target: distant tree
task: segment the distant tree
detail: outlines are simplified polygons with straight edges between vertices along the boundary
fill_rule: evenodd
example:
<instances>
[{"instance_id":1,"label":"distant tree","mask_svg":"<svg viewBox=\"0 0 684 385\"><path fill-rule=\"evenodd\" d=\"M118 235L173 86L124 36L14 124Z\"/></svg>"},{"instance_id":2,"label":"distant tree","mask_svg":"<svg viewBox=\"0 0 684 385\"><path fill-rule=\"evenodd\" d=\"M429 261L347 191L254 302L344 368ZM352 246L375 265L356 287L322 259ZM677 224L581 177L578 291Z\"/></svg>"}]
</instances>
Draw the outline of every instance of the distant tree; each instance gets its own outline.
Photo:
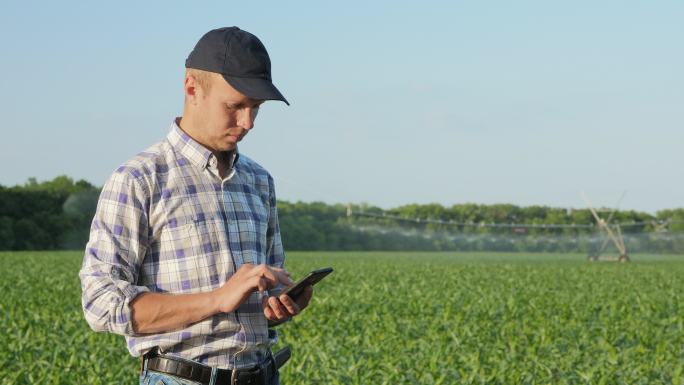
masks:
<instances>
[{"instance_id":1,"label":"distant tree","mask_svg":"<svg viewBox=\"0 0 684 385\"><path fill-rule=\"evenodd\" d=\"M83 180L75 182L67 176L58 176L52 180L39 182L35 178L31 178L23 185L11 187L0 186L0 218L7 218L0 221L0 249L30 250L64 248L82 248L88 233L89 223L92 217L99 192L92 184Z\"/></svg>"},{"instance_id":2,"label":"distant tree","mask_svg":"<svg viewBox=\"0 0 684 385\"><path fill-rule=\"evenodd\" d=\"M602 240L596 226L575 228L543 227L550 224L572 224L581 225L596 224L589 209L572 210L542 206L521 207L509 204L482 205L471 203L458 204L447 207L437 204L410 204L386 210L363 203L352 206L352 213L366 213L374 216L347 216L347 205L335 204L278 201L281 232L286 250L389 250L540 251L583 251L601 246ZM88 182L61 175L51 180L40 182L32 177L23 185L11 187L0 186L0 250L69 248L82 250L89 236L89 229L96 207L100 190ZM655 233L658 221L671 221L669 231L684 231L684 208L659 211L655 216L635 211L616 211L612 222L638 222L644 225L625 226L622 232L637 234L628 240L630 249L684 253L684 237L672 237L665 233ZM541 226L516 232L510 226L490 227L483 224L533 224Z\"/></svg>"},{"instance_id":3,"label":"distant tree","mask_svg":"<svg viewBox=\"0 0 684 385\"><path fill-rule=\"evenodd\" d=\"M0 250L12 250L14 247L14 242L15 238L12 218L5 216L0 216Z\"/></svg>"},{"instance_id":4,"label":"distant tree","mask_svg":"<svg viewBox=\"0 0 684 385\"><path fill-rule=\"evenodd\" d=\"M53 237L47 231L32 220L27 218L21 218L15 222L14 226L15 240L13 247L14 250L46 250L55 249L55 245L53 241Z\"/></svg>"}]
</instances>

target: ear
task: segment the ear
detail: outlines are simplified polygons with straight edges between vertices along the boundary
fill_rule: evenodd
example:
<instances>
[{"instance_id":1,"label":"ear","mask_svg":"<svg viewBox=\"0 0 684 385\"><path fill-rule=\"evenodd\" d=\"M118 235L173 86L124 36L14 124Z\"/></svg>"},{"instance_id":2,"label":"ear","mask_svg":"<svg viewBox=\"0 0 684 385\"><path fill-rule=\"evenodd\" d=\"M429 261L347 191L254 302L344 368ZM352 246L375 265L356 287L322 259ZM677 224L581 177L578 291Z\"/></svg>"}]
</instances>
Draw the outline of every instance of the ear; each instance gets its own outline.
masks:
<instances>
[{"instance_id":1,"label":"ear","mask_svg":"<svg viewBox=\"0 0 684 385\"><path fill-rule=\"evenodd\" d=\"M186 73L184 81L184 92L186 100L191 104L196 105L199 97L198 93L201 92L198 84L195 78L190 74Z\"/></svg>"}]
</instances>

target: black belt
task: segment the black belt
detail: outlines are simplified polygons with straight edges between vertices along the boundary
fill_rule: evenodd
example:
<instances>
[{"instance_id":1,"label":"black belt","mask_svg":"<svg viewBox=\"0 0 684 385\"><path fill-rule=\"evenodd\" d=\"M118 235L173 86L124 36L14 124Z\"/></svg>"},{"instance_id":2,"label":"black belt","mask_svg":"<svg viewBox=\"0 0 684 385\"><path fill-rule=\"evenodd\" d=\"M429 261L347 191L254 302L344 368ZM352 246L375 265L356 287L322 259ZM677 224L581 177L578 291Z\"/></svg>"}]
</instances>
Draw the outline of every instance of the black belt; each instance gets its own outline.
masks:
<instances>
[{"instance_id":1,"label":"black belt","mask_svg":"<svg viewBox=\"0 0 684 385\"><path fill-rule=\"evenodd\" d=\"M215 384L220 385L257 385L268 384L279 368L289 359L290 353L289 348L285 348L277 353L262 364L251 368L231 370L229 369L216 369L216 379ZM147 363L147 369L162 373L171 375L208 385L211 379L212 367L190 361L181 360L175 357L159 355L156 348L146 354L143 358L143 368L146 361Z\"/></svg>"}]
</instances>

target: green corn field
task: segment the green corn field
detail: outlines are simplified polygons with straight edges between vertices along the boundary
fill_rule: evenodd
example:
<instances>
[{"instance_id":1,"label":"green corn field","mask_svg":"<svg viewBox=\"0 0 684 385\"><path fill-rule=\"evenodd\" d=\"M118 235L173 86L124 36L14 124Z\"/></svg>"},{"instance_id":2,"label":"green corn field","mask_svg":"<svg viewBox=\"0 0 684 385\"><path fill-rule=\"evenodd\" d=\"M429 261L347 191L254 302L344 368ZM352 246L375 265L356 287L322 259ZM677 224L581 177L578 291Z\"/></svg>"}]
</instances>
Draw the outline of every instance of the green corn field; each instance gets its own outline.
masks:
<instances>
[{"instance_id":1,"label":"green corn field","mask_svg":"<svg viewBox=\"0 0 684 385\"><path fill-rule=\"evenodd\" d=\"M587 262L583 256L567 254L420 253L371 253L289 252L286 264L295 279L318 267L332 266L336 271L318 285L310 307L292 321L279 327L282 345L291 345L294 355L282 370L282 384L684 384L684 257L634 255L632 263ZM82 257L80 252L0 252L0 326L3 334L0 349L0 384L135 384L138 380L138 361L128 355L123 337L90 331L82 316L78 275Z\"/></svg>"}]
</instances>

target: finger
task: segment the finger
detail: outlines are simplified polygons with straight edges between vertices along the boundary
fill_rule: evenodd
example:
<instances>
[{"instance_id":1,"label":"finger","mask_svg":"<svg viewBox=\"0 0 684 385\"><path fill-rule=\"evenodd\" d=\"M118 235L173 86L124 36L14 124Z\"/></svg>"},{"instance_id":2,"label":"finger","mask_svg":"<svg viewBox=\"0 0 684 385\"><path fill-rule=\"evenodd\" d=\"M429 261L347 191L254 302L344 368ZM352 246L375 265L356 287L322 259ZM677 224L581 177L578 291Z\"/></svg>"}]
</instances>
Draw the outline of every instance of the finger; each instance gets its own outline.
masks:
<instances>
[{"instance_id":1,"label":"finger","mask_svg":"<svg viewBox=\"0 0 684 385\"><path fill-rule=\"evenodd\" d=\"M276 284L281 283L285 285L290 285L294 282L290 278L289 272L283 268L279 268L266 265L262 265L264 269L264 273L270 277L272 276L276 282L273 283Z\"/></svg>"},{"instance_id":2,"label":"finger","mask_svg":"<svg viewBox=\"0 0 684 385\"><path fill-rule=\"evenodd\" d=\"M264 289L267 289L276 285L279 279L271 272L267 270L258 269L254 269L251 273L251 277L257 279L257 282L261 282L264 286ZM262 291L260 287L260 291Z\"/></svg>"},{"instance_id":3,"label":"finger","mask_svg":"<svg viewBox=\"0 0 684 385\"><path fill-rule=\"evenodd\" d=\"M265 265L266 266L271 270L278 273L283 273L289 276L289 272L286 269L273 266Z\"/></svg>"},{"instance_id":4,"label":"finger","mask_svg":"<svg viewBox=\"0 0 684 385\"><path fill-rule=\"evenodd\" d=\"M281 284L288 286L292 284L293 282L290 277L289 273L285 269L268 266L266 267L273 276L276 281L275 283L276 285L280 283Z\"/></svg>"},{"instance_id":5,"label":"finger","mask_svg":"<svg viewBox=\"0 0 684 385\"><path fill-rule=\"evenodd\" d=\"M263 295L265 291L269 288L269 284L267 280L263 277L256 277L256 286L259 292Z\"/></svg>"},{"instance_id":6,"label":"finger","mask_svg":"<svg viewBox=\"0 0 684 385\"><path fill-rule=\"evenodd\" d=\"M259 269L255 269L255 274L260 275L269 280L269 288L275 287L281 284L285 286L289 286L293 284L293 282L290 278L288 272L284 269L273 267L266 265L260 265Z\"/></svg>"},{"instance_id":7,"label":"finger","mask_svg":"<svg viewBox=\"0 0 684 385\"><path fill-rule=\"evenodd\" d=\"M268 297L263 297L262 302L262 307L265 317L269 320L274 321L278 321L278 319L275 314L273 310L270 307L268 303Z\"/></svg>"},{"instance_id":8,"label":"finger","mask_svg":"<svg viewBox=\"0 0 684 385\"><path fill-rule=\"evenodd\" d=\"M300 312L300 308L297 303L293 300L287 295L284 294L279 297L280 301L291 315L295 315L299 313Z\"/></svg>"},{"instance_id":9,"label":"finger","mask_svg":"<svg viewBox=\"0 0 684 385\"><path fill-rule=\"evenodd\" d=\"M249 271L253 269L254 265L253 265L250 263L245 263L239 267L238 271Z\"/></svg>"},{"instance_id":10,"label":"finger","mask_svg":"<svg viewBox=\"0 0 684 385\"><path fill-rule=\"evenodd\" d=\"M269 297L268 302L268 303L270 307L274 312L278 319L283 319L289 316L286 309L285 308L281 303L278 298L274 297Z\"/></svg>"}]
</instances>

